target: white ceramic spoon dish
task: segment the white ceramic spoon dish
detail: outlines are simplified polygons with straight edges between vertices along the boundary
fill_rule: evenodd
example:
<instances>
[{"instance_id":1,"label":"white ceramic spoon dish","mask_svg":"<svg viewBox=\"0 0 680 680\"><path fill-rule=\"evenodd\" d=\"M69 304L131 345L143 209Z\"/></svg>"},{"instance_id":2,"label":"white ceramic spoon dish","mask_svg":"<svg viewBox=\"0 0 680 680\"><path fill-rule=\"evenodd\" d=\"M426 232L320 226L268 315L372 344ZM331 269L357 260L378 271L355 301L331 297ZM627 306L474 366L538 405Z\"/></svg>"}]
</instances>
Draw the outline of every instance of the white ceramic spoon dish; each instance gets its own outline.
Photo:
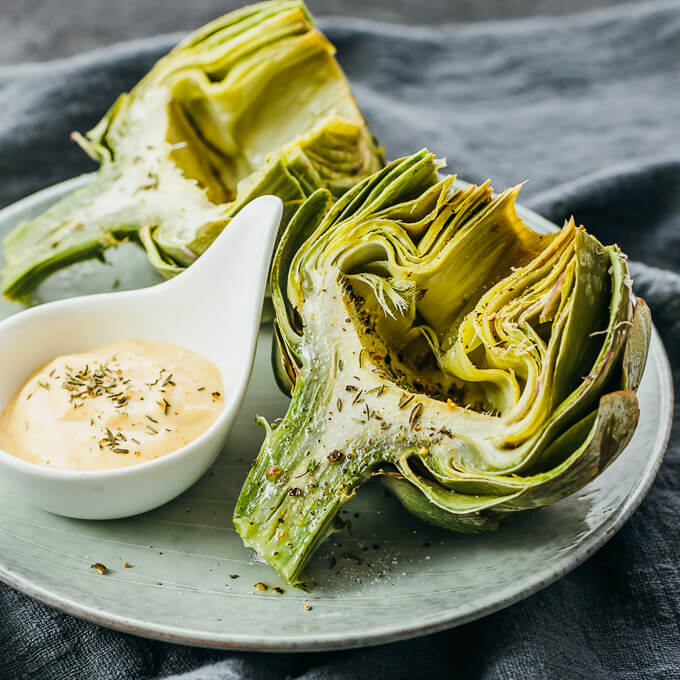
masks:
<instances>
[{"instance_id":1,"label":"white ceramic spoon dish","mask_svg":"<svg viewBox=\"0 0 680 680\"><path fill-rule=\"evenodd\" d=\"M270 259L283 208L279 199L268 195L252 202L233 220L195 264L175 278L150 288L78 297L37 306L0 322L0 407L4 407L33 371L60 355L88 350L107 343L130 338L163 341L182 346L212 361L220 370L226 399L219 417L205 433L184 447L154 460L123 468L100 471L75 471L55 469L30 463L0 450L0 474L26 502L55 513L83 519L112 519L139 514L171 500L195 482L216 459L240 406L251 374Z\"/></svg>"}]
</instances>

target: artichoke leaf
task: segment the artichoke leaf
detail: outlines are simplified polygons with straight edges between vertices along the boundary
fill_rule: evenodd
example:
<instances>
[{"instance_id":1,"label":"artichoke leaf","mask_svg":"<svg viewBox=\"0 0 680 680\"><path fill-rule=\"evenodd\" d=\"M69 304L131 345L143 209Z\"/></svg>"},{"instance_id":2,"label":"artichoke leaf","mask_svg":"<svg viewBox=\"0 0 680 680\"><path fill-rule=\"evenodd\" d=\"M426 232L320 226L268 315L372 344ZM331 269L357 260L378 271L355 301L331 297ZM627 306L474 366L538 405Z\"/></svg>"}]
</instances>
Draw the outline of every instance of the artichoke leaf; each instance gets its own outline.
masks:
<instances>
[{"instance_id":1,"label":"artichoke leaf","mask_svg":"<svg viewBox=\"0 0 680 680\"><path fill-rule=\"evenodd\" d=\"M498 520L488 514L475 511L464 513L451 512L445 501L446 491L424 480L419 480L420 484L414 484L411 479L400 474L386 473L381 478L384 484L389 490L410 513L424 521L441 528L465 534L476 534L483 533L497 529L499 524ZM426 491L419 485L424 484Z\"/></svg>"},{"instance_id":2,"label":"artichoke leaf","mask_svg":"<svg viewBox=\"0 0 680 680\"><path fill-rule=\"evenodd\" d=\"M638 298L635 303L631 325L623 355L622 378L623 389L636 391L639 386L647 359L652 332L651 312L644 299Z\"/></svg>"}]
</instances>

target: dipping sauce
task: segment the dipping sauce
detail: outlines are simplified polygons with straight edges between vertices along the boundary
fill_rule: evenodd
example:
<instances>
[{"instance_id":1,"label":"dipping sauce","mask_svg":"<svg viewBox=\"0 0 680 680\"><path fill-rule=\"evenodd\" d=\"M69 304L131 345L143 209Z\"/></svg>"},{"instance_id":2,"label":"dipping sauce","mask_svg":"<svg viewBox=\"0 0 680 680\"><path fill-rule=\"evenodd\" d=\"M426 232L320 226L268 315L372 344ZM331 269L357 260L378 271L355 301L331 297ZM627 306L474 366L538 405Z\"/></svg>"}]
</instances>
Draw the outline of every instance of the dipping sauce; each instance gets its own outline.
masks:
<instances>
[{"instance_id":1,"label":"dipping sauce","mask_svg":"<svg viewBox=\"0 0 680 680\"><path fill-rule=\"evenodd\" d=\"M163 342L136 340L123 340L82 353L58 357L36 372L13 397L0 417L0 448L13 455L33 463L69 470L100 470L124 467L152 460L178 449L199 437L217 418L224 405L223 387L219 371L212 362L186 349Z\"/></svg>"}]
</instances>

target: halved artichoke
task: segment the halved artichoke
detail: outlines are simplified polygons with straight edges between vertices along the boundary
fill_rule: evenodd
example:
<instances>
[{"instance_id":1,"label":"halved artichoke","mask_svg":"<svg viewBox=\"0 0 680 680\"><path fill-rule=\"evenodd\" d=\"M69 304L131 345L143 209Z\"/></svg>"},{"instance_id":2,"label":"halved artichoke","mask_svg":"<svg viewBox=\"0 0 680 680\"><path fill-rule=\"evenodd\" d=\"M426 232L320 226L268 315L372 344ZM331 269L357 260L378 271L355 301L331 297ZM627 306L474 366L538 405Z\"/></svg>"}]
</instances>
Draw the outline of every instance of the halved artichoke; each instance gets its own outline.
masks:
<instances>
[{"instance_id":1,"label":"halved artichoke","mask_svg":"<svg viewBox=\"0 0 680 680\"><path fill-rule=\"evenodd\" d=\"M166 276L175 274L198 257L243 206L258 195L275 194L285 202L284 222L307 196L322 186L337 196L383 165L382 156L363 120L327 39L315 28L302 0L283 0L256 4L231 13L199 29L159 61L130 93L122 94L97 126L84 137L74 133L74 138L101 166L93 181L49 209L44 215L18 226L5 240L6 258L3 292L8 298L23 299L50 273L73 262L101 255L104 249L128 237L142 242L153 264Z\"/></svg>"},{"instance_id":2,"label":"halved artichoke","mask_svg":"<svg viewBox=\"0 0 680 680\"><path fill-rule=\"evenodd\" d=\"M371 475L380 474L408 511L434 524L465 533L494 529L503 518L557 501L585 485L612 461L630 439L638 421L637 390L646 359L652 322L644 301L632 302L625 257L616 246L604 246L571 220L556 234L536 234L521 221L513 208L518 187L494 196L488 183L455 190L453 177L440 178L436 158L425 150L394 162L354 187L335 203L326 189L313 193L292 218L278 248L272 270L272 292L276 313L275 368L281 385L292 392L291 406L279 425L265 425L266 439L238 499L233 522L243 539L291 582L299 582L306 562L331 531L337 511Z\"/></svg>"}]
</instances>

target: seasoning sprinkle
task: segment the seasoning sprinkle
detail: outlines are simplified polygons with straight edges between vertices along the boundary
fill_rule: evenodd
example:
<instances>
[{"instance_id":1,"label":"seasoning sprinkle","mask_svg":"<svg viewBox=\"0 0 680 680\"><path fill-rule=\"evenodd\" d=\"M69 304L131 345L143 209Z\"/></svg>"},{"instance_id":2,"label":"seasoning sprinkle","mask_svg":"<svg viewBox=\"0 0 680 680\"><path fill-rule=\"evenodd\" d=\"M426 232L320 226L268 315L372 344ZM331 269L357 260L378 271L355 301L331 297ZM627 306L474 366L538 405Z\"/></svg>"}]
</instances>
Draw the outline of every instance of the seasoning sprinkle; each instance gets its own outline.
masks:
<instances>
[{"instance_id":1,"label":"seasoning sprinkle","mask_svg":"<svg viewBox=\"0 0 680 680\"><path fill-rule=\"evenodd\" d=\"M271 465L267 470L266 474L267 478L271 480L277 477L281 472L281 468L275 465Z\"/></svg>"},{"instance_id":2,"label":"seasoning sprinkle","mask_svg":"<svg viewBox=\"0 0 680 680\"><path fill-rule=\"evenodd\" d=\"M344 455L341 451L337 449L328 454L327 459L330 462L335 463L340 461L344 456Z\"/></svg>"},{"instance_id":3,"label":"seasoning sprinkle","mask_svg":"<svg viewBox=\"0 0 680 680\"><path fill-rule=\"evenodd\" d=\"M421 415L423 410L423 404L418 402L413 408L410 414L409 419L409 425L410 429L413 429Z\"/></svg>"},{"instance_id":4,"label":"seasoning sprinkle","mask_svg":"<svg viewBox=\"0 0 680 680\"><path fill-rule=\"evenodd\" d=\"M400 399L399 401L398 408L401 409L405 408L414 398L414 395L404 394Z\"/></svg>"}]
</instances>

